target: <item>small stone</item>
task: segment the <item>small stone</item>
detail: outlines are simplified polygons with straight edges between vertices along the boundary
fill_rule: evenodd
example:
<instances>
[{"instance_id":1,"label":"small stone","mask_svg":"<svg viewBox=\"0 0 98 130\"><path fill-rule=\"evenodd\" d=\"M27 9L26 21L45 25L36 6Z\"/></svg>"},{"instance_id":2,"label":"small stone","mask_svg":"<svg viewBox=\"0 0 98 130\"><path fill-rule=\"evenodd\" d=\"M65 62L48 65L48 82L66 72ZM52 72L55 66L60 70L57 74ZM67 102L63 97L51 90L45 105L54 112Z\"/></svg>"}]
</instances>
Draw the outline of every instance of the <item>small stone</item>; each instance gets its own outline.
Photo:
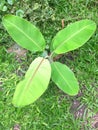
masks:
<instances>
[{"instance_id":1,"label":"small stone","mask_svg":"<svg viewBox=\"0 0 98 130\"><path fill-rule=\"evenodd\" d=\"M17 124L15 125L13 130L20 130L20 128L19 124Z\"/></svg>"}]
</instances>

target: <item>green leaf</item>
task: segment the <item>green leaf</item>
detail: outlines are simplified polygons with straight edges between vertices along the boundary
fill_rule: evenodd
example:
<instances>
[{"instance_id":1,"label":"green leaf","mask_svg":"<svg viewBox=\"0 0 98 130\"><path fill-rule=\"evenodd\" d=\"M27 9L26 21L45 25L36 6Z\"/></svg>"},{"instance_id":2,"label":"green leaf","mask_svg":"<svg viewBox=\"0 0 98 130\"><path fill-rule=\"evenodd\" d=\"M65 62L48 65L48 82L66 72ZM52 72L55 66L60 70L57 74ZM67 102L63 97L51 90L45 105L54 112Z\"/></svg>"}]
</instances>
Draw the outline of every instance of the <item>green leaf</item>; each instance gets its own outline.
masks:
<instances>
[{"instance_id":1,"label":"green leaf","mask_svg":"<svg viewBox=\"0 0 98 130\"><path fill-rule=\"evenodd\" d=\"M70 95L74 95L78 94L79 88L79 86L77 80L74 75L74 74L67 66L62 64L58 62L54 62L51 64L52 70L52 79L59 88L66 93Z\"/></svg>"},{"instance_id":2,"label":"green leaf","mask_svg":"<svg viewBox=\"0 0 98 130\"><path fill-rule=\"evenodd\" d=\"M11 15L7 15L5 16L4 16L3 20L2 20L5 27L13 39L21 46L22 46L22 47L34 52L39 51L43 51L45 48L45 41L40 31L33 25L29 22L25 20L24 19L17 16Z\"/></svg>"},{"instance_id":3,"label":"green leaf","mask_svg":"<svg viewBox=\"0 0 98 130\"><path fill-rule=\"evenodd\" d=\"M48 86L51 74L51 68L50 64L48 60L41 57L39 57L35 59L31 64L25 76L24 80L19 83L16 88L16 90L14 94L13 101L12 101L14 105L18 107L22 107L24 106L32 103L40 97L44 92L47 88Z\"/></svg>"},{"instance_id":4,"label":"green leaf","mask_svg":"<svg viewBox=\"0 0 98 130\"><path fill-rule=\"evenodd\" d=\"M54 53L59 54L67 52L78 48L84 44L92 35L96 29L96 25L95 22L94 22L90 20L82 20L71 24L62 30L58 32L56 36L54 38L52 42L52 46L51 47L53 52L56 52Z\"/></svg>"},{"instance_id":5,"label":"green leaf","mask_svg":"<svg viewBox=\"0 0 98 130\"><path fill-rule=\"evenodd\" d=\"M13 5L15 0L7 0L8 4Z\"/></svg>"},{"instance_id":6,"label":"green leaf","mask_svg":"<svg viewBox=\"0 0 98 130\"><path fill-rule=\"evenodd\" d=\"M24 11L20 9L16 11L16 16L18 16L22 18L24 15Z\"/></svg>"}]
</instances>

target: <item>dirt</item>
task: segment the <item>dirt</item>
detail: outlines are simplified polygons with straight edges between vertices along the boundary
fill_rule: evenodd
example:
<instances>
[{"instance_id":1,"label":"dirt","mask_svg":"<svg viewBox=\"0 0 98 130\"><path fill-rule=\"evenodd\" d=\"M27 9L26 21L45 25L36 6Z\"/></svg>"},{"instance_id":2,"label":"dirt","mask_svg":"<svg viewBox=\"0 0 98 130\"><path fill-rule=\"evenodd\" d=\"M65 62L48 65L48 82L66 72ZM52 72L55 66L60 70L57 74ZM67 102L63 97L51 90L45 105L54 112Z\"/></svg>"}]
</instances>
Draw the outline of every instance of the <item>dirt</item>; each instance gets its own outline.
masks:
<instances>
[{"instance_id":1,"label":"dirt","mask_svg":"<svg viewBox=\"0 0 98 130\"><path fill-rule=\"evenodd\" d=\"M81 102L77 100L77 99L83 95L81 91L76 97L76 98L72 103L70 110L70 112L74 115L75 119L79 118L77 119L83 119L84 120L82 126L83 130L84 128L83 129L84 125L87 125L88 124L88 120L89 118L90 127L93 129L98 130L98 113L94 114L93 111L94 110L88 110L87 106L85 104L81 104ZM91 114L91 116L88 115Z\"/></svg>"},{"instance_id":2,"label":"dirt","mask_svg":"<svg viewBox=\"0 0 98 130\"><path fill-rule=\"evenodd\" d=\"M74 100L72 105L71 109L70 109L72 113L73 113L75 118L83 118L84 114L86 110L86 105L81 105L81 104L78 100ZM87 111L86 114L87 116Z\"/></svg>"},{"instance_id":3,"label":"dirt","mask_svg":"<svg viewBox=\"0 0 98 130\"><path fill-rule=\"evenodd\" d=\"M98 113L95 113L97 114L93 116L91 120L92 120L91 123L91 124L93 128L97 128L97 130L98 130Z\"/></svg>"},{"instance_id":4,"label":"dirt","mask_svg":"<svg viewBox=\"0 0 98 130\"><path fill-rule=\"evenodd\" d=\"M17 58L24 57L26 56L27 50L26 50L22 48L16 44L13 45L9 48L7 50L8 53L15 53L15 54Z\"/></svg>"}]
</instances>

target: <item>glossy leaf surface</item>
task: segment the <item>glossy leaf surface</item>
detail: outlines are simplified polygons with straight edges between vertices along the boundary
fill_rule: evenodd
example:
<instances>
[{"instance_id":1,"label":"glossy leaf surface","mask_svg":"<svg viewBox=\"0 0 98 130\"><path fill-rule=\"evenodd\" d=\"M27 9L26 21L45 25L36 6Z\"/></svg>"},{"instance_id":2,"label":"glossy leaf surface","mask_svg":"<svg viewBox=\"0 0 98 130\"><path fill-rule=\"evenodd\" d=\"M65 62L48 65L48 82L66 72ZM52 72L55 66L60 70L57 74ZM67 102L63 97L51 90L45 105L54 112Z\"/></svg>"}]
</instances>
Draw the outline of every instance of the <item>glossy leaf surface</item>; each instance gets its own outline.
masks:
<instances>
[{"instance_id":1,"label":"glossy leaf surface","mask_svg":"<svg viewBox=\"0 0 98 130\"><path fill-rule=\"evenodd\" d=\"M24 48L25 48L33 52L39 51L43 51L45 48L45 41L41 33L38 29L39 28L37 28L29 22L25 20L24 19L17 16L11 15L6 15L3 19L3 21L2 19L4 25L8 32L11 36L17 43L18 44Z\"/></svg>"},{"instance_id":2,"label":"glossy leaf surface","mask_svg":"<svg viewBox=\"0 0 98 130\"><path fill-rule=\"evenodd\" d=\"M96 24L93 21L89 20L83 20L76 22L69 25L65 28L57 33L57 34L54 38L52 42L52 46L51 47L53 52L56 52L54 53L59 54L67 52L78 48L84 44L86 42L87 42L94 32L96 28Z\"/></svg>"},{"instance_id":3,"label":"glossy leaf surface","mask_svg":"<svg viewBox=\"0 0 98 130\"><path fill-rule=\"evenodd\" d=\"M35 59L31 64L25 76L24 80L19 83L16 88L16 89L13 99L13 104L18 107L21 107L32 103L40 97L44 92L47 88L48 86L51 74L51 68L50 64L48 60L40 57L39 57Z\"/></svg>"},{"instance_id":4,"label":"glossy leaf surface","mask_svg":"<svg viewBox=\"0 0 98 130\"><path fill-rule=\"evenodd\" d=\"M75 77L73 72L65 65L58 62L54 62L51 64L52 70L52 79L54 82L61 90L70 95L74 95L78 94L79 88L79 86L76 78Z\"/></svg>"}]
</instances>

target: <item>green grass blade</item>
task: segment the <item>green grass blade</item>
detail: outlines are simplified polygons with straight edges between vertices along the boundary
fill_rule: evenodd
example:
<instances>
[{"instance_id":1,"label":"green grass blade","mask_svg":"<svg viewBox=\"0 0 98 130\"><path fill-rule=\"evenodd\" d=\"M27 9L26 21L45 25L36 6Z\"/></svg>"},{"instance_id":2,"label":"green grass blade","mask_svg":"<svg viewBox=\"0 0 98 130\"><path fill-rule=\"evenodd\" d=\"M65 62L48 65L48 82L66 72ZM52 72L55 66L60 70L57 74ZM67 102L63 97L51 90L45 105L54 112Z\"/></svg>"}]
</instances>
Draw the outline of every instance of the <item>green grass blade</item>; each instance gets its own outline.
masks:
<instances>
[{"instance_id":1,"label":"green grass blade","mask_svg":"<svg viewBox=\"0 0 98 130\"><path fill-rule=\"evenodd\" d=\"M41 33L38 29L39 28L37 28L29 22L25 20L24 19L17 16L11 15L6 15L6 17L5 15L3 19L2 22L3 20L3 25L4 25L8 32L11 36L18 44L24 48L25 48L33 52L39 51L43 51L45 48L45 41Z\"/></svg>"}]
</instances>

